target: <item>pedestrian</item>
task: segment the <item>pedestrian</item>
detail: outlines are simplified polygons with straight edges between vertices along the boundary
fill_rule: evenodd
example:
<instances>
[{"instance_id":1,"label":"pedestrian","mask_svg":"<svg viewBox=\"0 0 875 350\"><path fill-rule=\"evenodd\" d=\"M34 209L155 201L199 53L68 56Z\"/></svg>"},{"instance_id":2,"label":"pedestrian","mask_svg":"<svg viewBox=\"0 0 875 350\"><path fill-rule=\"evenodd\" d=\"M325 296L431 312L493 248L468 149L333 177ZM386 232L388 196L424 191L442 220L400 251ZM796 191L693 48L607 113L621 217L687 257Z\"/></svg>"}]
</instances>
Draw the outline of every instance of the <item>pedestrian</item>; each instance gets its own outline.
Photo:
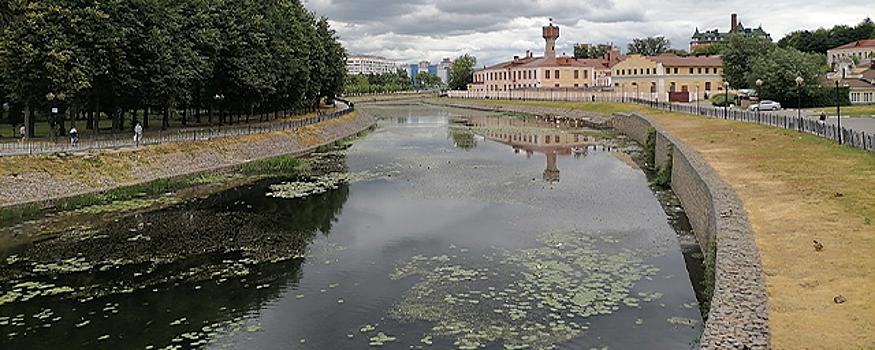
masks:
<instances>
[{"instance_id":1,"label":"pedestrian","mask_svg":"<svg viewBox=\"0 0 875 350\"><path fill-rule=\"evenodd\" d=\"M74 126L70 129L69 134L72 148L78 146L78 141L79 137L78 135L78 131Z\"/></svg>"},{"instance_id":2,"label":"pedestrian","mask_svg":"<svg viewBox=\"0 0 875 350\"><path fill-rule=\"evenodd\" d=\"M26 129L24 124L22 124L19 129L20 138L19 142L24 142L26 139Z\"/></svg>"},{"instance_id":3,"label":"pedestrian","mask_svg":"<svg viewBox=\"0 0 875 350\"><path fill-rule=\"evenodd\" d=\"M826 116L824 112L821 112L820 116L819 117L818 123L820 124L824 124L826 120Z\"/></svg>"},{"instance_id":4,"label":"pedestrian","mask_svg":"<svg viewBox=\"0 0 875 350\"><path fill-rule=\"evenodd\" d=\"M143 129L140 123L137 123L134 128L134 140L137 145L142 141L142 135Z\"/></svg>"}]
</instances>

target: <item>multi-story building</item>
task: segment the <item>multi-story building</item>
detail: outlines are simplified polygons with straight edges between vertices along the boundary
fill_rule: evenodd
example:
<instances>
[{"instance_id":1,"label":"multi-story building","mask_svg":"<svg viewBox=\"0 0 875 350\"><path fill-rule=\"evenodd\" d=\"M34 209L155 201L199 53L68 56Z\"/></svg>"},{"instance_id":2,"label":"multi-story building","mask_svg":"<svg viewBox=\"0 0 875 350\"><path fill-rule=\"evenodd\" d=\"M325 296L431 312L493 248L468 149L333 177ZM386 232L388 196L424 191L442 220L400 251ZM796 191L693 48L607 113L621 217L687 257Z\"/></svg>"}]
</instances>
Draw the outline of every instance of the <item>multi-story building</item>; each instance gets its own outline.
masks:
<instances>
[{"instance_id":1,"label":"multi-story building","mask_svg":"<svg viewBox=\"0 0 875 350\"><path fill-rule=\"evenodd\" d=\"M524 57L515 56L513 60L482 68L474 72L473 82L468 86L468 90L476 94L488 96L494 93L502 93L517 90L532 90L556 88L575 89L583 89L601 86L610 87L610 64L619 60L619 50L613 50L603 59L577 59L569 57L556 57L555 43L559 36L559 27L551 24L542 28L546 45L543 57L534 57L532 52L527 51ZM502 94L493 94L500 97Z\"/></svg>"},{"instance_id":2,"label":"multi-story building","mask_svg":"<svg viewBox=\"0 0 875 350\"><path fill-rule=\"evenodd\" d=\"M612 67L611 74L615 90L619 90L626 97L634 97L652 100L688 102L692 99L707 99L712 95L723 91L722 60L717 56L683 57L672 54L664 54L655 56L629 55Z\"/></svg>"},{"instance_id":3,"label":"multi-story building","mask_svg":"<svg viewBox=\"0 0 875 350\"><path fill-rule=\"evenodd\" d=\"M693 51L695 48L709 45L713 43L728 42L730 34L736 33L754 35L762 37L771 41L770 35L763 30L761 26L755 29L749 28L745 28L742 23L738 22L737 14L733 13L731 16L731 22L730 31L723 33L719 32L718 29L702 32L701 33L697 27L691 38L690 45L690 51Z\"/></svg>"},{"instance_id":4,"label":"multi-story building","mask_svg":"<svg viewBox=\"0 0 875 350\"><path fill-rule=\"evenodd\" d=\"M347 67L347 71L351 74L372 74L395 73L399 68L403 68L402 66L383 57L366 55L350 55L347 59L346 63Z\"/></svg>"},{"instance_id":5,"label":"multi-story building","mask_svg":"<svg viewBox=\"0 0 875 350\"><path fill-rule=\"evenodd\" d=\"M856 60L856 61L861 63L875 59L875 39L863 40L855 41L826 51L828 63L835 71L837 65L843 60L850 61Z\"/></svg>"}]
</instances>

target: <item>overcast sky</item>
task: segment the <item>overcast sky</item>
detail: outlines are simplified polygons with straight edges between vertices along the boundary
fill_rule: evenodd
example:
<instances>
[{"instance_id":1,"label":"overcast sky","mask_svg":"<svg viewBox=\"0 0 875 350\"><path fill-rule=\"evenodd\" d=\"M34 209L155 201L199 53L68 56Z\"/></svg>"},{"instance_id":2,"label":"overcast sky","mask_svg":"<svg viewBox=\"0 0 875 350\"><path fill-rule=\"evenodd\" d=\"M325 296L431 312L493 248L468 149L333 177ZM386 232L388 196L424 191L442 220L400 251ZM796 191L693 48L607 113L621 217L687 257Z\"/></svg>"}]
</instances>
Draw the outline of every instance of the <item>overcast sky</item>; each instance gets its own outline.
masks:
<instances>
[{"instance_id":1,"label":"overcast sky","mask_svg":"<svg viewBox=\"0 0 875 350\"><path fill-rule=\"evenodd\" d=\"M318 15L327 17L349 53L377 55L404 63L429 60L435 63L446 57L453 59L465 53L478 57L478 66L500 63L531 49L538 56L543 54L544 41L541 35L541 27L548 24L551 17L560 28L560 37L557 43L557 54L573 54L574 43L612 43L625 53L627 44L634 38L664 36L670 40L674 48L689 49L689 38L697 27L702 31L716 29L726 33L730 25L730 14L734 12L745 27L762 27L776 41L792 31L832 27L838 24L855 25L868 17L875 17L875 7L870 0L857 1L843 0L708 0L660 0L644 1L622 0L334 0L305 0L305 6Z\"/></svg>"}]
</instances>

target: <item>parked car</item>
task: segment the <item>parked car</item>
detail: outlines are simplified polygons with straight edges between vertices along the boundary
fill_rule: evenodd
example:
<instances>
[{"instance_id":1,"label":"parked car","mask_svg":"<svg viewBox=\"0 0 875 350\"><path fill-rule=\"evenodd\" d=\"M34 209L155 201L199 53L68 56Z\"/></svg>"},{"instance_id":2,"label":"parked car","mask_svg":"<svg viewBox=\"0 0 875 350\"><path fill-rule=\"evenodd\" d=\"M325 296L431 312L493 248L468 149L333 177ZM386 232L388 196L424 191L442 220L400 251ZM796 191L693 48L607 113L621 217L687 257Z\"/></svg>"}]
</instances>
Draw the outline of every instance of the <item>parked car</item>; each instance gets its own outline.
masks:
<instances>
[{"instance_id":1,"label":"parked car","mask_svg":"<svg viewBox=\"0 0 875 350\"><path fill-rule=\"evenodd\" d=\"M769 100L764 100L759 103L750 105L747 110L779 110L782 108L780 103L778 102L773 101Z\"/></svg>"}]
</instances>

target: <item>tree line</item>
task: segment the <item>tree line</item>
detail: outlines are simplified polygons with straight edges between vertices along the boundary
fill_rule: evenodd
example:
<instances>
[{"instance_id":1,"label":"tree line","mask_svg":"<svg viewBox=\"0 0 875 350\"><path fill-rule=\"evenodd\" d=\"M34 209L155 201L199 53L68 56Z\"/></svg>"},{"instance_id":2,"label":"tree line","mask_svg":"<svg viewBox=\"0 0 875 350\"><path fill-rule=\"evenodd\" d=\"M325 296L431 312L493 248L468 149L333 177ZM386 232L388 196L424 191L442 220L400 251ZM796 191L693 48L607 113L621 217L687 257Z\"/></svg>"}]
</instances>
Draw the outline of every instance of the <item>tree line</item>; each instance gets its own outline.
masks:
<instances>
[{"instance_id":1,"label":"tree line","mask_svg":"<svg viewBox=\"0 0 875 350\"><path fill-rule=\"evenodd\" d=\"M230 123L233 117L260 115L262 119L281 111L315 109L323 98L331 99L342 90L346 74L345 51L325 17L318 18L296 0L5 0L0 5L0 99L9 106L10 122L20 122L29 115L28 133L33 133L36 115L45 115L51 106L59 106L62 112L50 123L63 125L65 117L86 119L86 129L96 128L101 113L113 119L113 129L120 130L131 111L158 111L162 116L162 128L168 127L171 116L181 112L183 125L189 117L200 123L204 110L211 123Z\"/></svg>"}]
</instances>

